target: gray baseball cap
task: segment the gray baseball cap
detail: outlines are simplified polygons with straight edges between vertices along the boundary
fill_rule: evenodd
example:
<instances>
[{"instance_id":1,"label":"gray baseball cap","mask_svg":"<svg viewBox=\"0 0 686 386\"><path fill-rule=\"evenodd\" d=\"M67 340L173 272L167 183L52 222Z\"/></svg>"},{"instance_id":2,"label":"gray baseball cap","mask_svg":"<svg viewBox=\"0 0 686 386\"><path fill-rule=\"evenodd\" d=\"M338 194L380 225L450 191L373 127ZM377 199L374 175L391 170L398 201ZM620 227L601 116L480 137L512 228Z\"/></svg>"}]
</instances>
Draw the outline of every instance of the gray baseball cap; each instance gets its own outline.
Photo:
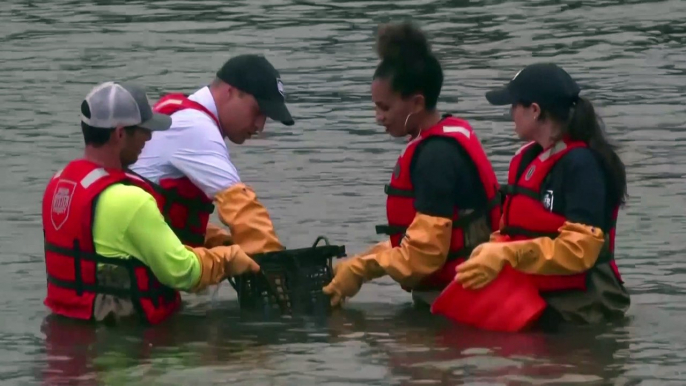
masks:
<instances>
[{"instance_id":1,"label":"gray baseball cap","mask_svg":"<svg viewBox=\"0 0 686 386\"><path fill-rule=\"evenodd\" d=\"M94 128L112 129L123 126L123 127L136 126L153 131L163 131L169 129L172 121L170 116L162 114L154 113L151 107L144 88L130 83L106 82L96 86L91 90L82 103L81 110L81 121Z\"/></svg>"}]
</instances>

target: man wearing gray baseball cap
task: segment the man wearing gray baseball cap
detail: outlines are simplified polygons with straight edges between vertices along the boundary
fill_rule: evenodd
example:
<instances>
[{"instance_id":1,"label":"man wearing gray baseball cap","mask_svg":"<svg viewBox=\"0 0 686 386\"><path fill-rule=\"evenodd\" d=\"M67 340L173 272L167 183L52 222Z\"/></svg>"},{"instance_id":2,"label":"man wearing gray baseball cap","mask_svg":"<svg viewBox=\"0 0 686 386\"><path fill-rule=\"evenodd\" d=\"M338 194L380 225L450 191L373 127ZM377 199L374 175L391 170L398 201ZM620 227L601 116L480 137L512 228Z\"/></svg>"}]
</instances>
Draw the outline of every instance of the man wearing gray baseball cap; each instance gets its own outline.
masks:
<instances>
[{"instance_id":1,"label":"man wearing gray baseball cap","mask_svg":"<svg viewBox=\"0 0 686 386\"><path fill-rule=\"evenodd\" d=\"M47 280L47 294L44 303L54 313L74 319L102 321L116 321L123 317L136 316L150 324L160 323L176 312L181 306L179 290L195 292L224 280L227 276L258 271L260 267L237 246L208 246L193 248L184 246L165 221L152 194L153 190L145 180L127 171L127 167L134 163L152 132L170 129L171 117L154 113L143 88L134 84L106 82L94 87L81 104L81 126L85 143L84 157L70 162L50 179L44 194L42 210Z\"/></svg>"},{"instance_id":2,"label":"man wearing gray baseball cap","mask_svg":"<svg viewBox=\"0 0 686 386\"><path fill-rule=\"evenodd\" d=\"M171 125L171 117L153 112L144 89L135 85L125 83L105 82L92 89L81 105L81 125L86 145L86 156L90 155L100 159L104 167L127 168L136 161L145 144L151 137L151 132L168 130Z\"/></svg>"}]
</instances>

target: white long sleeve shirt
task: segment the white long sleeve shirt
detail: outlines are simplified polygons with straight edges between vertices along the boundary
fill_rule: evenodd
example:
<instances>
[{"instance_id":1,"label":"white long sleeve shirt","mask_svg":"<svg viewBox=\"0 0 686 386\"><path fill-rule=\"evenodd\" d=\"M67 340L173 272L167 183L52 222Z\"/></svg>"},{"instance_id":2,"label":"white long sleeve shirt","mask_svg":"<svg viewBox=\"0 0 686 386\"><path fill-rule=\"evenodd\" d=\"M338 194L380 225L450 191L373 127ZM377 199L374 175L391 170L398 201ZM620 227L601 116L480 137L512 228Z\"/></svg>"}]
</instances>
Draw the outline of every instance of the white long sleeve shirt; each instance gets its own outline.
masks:
<instances>
[{"instance_id":1,"label":"white long sleeve shirt","mask_svg":"<svg viewBox=\"0 0 686 386\"><path fill-rule=\"evenodd\" d=\"M187 177L211 199L218 193L225 190L241 181L237 170L230 159L228 149L220 131L212 118L200 111L188 109L171 114L172 120L171 128L165 131L152 132L152 139L147 142L136 163L131 166L131 170L158 184L161 179ZM188 98L201 104L217 117L217 108L208 87L203 87Z\"/></svg>"}]
</instances>

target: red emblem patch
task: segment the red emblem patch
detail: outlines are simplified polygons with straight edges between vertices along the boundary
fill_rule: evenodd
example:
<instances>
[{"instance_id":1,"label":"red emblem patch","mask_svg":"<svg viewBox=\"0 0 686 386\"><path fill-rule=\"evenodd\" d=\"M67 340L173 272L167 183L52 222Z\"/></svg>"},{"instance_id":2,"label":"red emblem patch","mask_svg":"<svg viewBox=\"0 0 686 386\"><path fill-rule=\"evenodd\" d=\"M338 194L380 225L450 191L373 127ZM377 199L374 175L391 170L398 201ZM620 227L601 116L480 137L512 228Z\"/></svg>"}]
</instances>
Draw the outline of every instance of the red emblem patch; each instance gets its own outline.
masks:
<instances>
[{"instance_id":1,"label":"red emblem patch","mask_svg":"<svg viewBox=\"0 0 686 386\"><path fill-rule=\"evenodd\" d=\"M55 230L59 230L67 220L69 215L71 200L75 191L76 183L68 180L60 180L57 184L53 197L51 209L51 218L52 224Z\"/></svg>"}]
</instances>

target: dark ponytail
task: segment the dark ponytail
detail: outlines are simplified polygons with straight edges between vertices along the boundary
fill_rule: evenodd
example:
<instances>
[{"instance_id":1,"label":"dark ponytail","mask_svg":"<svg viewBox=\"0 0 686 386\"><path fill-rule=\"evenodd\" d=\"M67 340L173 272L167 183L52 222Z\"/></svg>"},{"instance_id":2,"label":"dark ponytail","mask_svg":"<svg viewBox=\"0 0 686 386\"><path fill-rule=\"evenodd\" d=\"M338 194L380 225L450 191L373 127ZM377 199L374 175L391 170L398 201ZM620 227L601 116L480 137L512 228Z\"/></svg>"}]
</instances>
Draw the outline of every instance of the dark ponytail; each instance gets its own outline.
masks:
<instances>
[{"instance_id":1,"label":"dark ponytail","mask_svg":"<svg viewBox=\"0 0 686 386\"><path fill-rule=\"evenodd\" d=\"M591 102L587 99L583 97L579 97L572 109L572 113L565 130L571 139L584 141L597 154L610 174L606 177L610 179L613 189L608 193L613 202L623 206L626 202L627 195L627 183L625 166L619 157L616 152L617 147L610 143L606 137L604 124L601 118L597 115Z\"/></svg>"},{"instance_id":2,"label":"dark ponytail","mask_svg":"<svg viewBox=\"0 0 686 386\"><path fill-rule=\"evenodd\" d=\"M406 97L419 92L424 96L426 108L430 110L435 108L442 87L443 75L440 63L431 51L431 47L424 33L410 22L381 25L378 30L376 42L376 52L381 60L374 74L374 79L378 78L389 79L393 90Z\"/></svg>"}]
</instances>

